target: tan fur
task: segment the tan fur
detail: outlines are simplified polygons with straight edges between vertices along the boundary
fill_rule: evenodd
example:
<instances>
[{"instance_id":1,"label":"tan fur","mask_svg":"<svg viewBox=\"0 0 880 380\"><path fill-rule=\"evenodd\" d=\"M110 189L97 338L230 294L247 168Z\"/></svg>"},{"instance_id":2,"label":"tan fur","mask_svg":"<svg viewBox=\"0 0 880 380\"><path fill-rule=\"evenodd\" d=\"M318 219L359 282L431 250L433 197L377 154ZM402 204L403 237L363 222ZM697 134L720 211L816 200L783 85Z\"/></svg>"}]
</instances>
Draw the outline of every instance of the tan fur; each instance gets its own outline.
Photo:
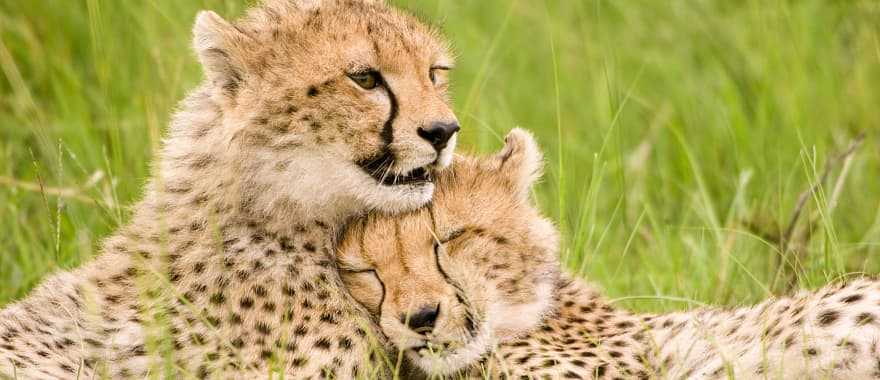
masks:
<instances>
[{"instance_id":1,"label":"tan fur","mask_svg":"<svg viewBox=\"0 0 880 380\"><path fill-rule=\"evenodd\" d=\"M709 308L661 315L635 314L616 308L591 287L582 281L572 280L563 281L556 293L557 312L540 327L522 338L499 344L489 365L493 373L516 377L525 376L558 378L641 379L880 379L880 282L868 279L856 279L847 284L831 284L817 291L803 291L793 296L767 300L757 305L730 309Z\"/></svg>"},{"instance_id":2,"label":"tan fur","mask_svg":"<svg viewBox=\"0 0 880 380\"><path fill-rule=\"evenodd\" d=\"M859 278L848 284L831 284L820 290L767 301L755 306L730 309L711 308L662 315L636 314L617 308L588 283L565 275L553 282L559 266L553 229L525 200L529 185L539 174L540 153L528 136L515 131L500 154L486 159L461 159L443 179L431 211L423 210L400 217L375 216L351 228L340 246L339 262L343 280L354 298L370 310L391 342L406 353L406 357L425 374L437 376L461 375L472 378L665 379L880 379L880 281ZM404 317L439 302L441 311L434 328L414 329L406 326ZM469 232L434 249L435 235L441 240L464 225ZM463 334L467 312L475 317L477 334ZM503 164L500 176L496 163L512 152L513 165Z\"/></svg>"},{"instance_id":3,"label":"tan fur","mask_svg":"<svg viewBox=\"0 0 880 380\"><path fill-rule=\"evenodd\" d=\"M383 332L417 366L429 372L450 373L479 360L496 340L510 338L537 324L547 311L552 290L557 280L556 233L552 225L540 215L529 200L528 193L534 180L539 176L542 158L532 137L521 129L508 134L506 147L498 154L484 158L457 157L449 171L438 178L438 190L431 207L401 216L389 217L373 216L349 228L339 250L338 259L342 277L352 294L376 315ZM440 309L436 324L430 334L419 334L406 326L407 318L427 307Z\"/></svg>"},{"instance_id":4,"label":"tan fur","mask_svg":"<svg viewBox=\"0 0 880 380\"><path fill-rule=\"evenodd\" d=\"M206 81L180 104L142 200L134 208L133 219L105 242L101 256L81 268L49 277L31 296L0 311L0 377L37 378L147 377L267 377L271 370L298 379L332 374L341 379L365 374L372 359L369 316L344 293L332 260L333 243L339 227L352 217L370 210L397 212L420 207L431 199L435 184L429 181L381 183L382 177L397 179L416 169L437 170L449 165L455 137L439 153L416 130L433 122L454 122L447 99L444 69L434 74L441 80L430 81L431 67L453 65L448 52L436 33L410 16L375 1L335 0L268 0L233 24L208 11L198 15L194 30L194 48L205 69ZM358 86L347 74L367 68L382 74L382 86L369 90Z\"/></svg>"}]
</instances>

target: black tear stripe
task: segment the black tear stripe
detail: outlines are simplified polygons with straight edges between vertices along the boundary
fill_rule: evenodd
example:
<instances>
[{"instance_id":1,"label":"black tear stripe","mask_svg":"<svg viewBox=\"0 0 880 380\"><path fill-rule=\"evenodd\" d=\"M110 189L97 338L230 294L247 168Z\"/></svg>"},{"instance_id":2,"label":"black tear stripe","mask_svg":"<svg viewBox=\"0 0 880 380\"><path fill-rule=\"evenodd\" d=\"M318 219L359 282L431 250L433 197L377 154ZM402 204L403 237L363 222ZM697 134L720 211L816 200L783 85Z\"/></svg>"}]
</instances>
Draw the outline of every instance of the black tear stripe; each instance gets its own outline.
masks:
<instances>
[{"instance_id":1,"label":"black tear stripe","mask_svg":"<svg viewBox=\"0 0 880 380\"><path fill-rule=\"evenodd\" d=\"M386 297L386 287L377 270L375 269L371 269L364 272L371 272L378 281L381 287L381 295L376 320L381 322L383 308ZM359 223L359 228L361 233L360 236L359 248L361 252L366 252L366 244L365 240L366 234L365 235L367 219L361 219Z\"/></svg>"},{"instance_id":2,"label":"black tear stripe","mask_svg":"<svg viewBox=\"0 0 880 380\"><path fill-rule=\"evenodd\" d=\"M386 297L386 287L383 280L382 280L377 271L373 270L372 272L379 283L382 291L380 300L378 313L377 320L381 321L382 317L382 312L384 304Z\"/></svg>"},{"instance_id":3,"label":"black tear stripe","mask_svg":"<svg viewBox=\"0 0 880 380\"><path fill-rule=\"evenodd\" d=\"M385 149L389 149L388 147L393 141L393 123L398 114L398 104L396 96L387 82L385 82L383 77L382 81L389 97L390 105L390 111L389 116L383 126L380 136L385 146Z\"/></svg>"},{"instance_id":4,"label":"black tear stripe","mask_svg":"<svg viewBox=\"0 0 880 380\"><path fill-rule=\"evenodd\" d=\"M370 269L368 270L358 271L355 273L370 273L376 279L380 286L381 290L377 313L374 317L377 322L381 321L387 292L385 283L379 275L378 271L375 269Z\"/></svg>"},{"instance_id":5,"label":"black tear stripe","mask_svg":"<svg viewBox=\"0 0 880 380\"><path fill-rule=\"evenodd\" d=\"M382 128L379 135L383 145L377 154L369 158L356 162L368 175L378 179L382 177L387 169L392 165L395 159L393 152L391 150L390 145L393 141L393 123L398 114L398 102L396 97L389 84L380 77L389 97L390 109L389 115Z\"/></svg>"},{"instance_id":6,"label":"black tear stripe","mask_svg":"<svg viewBox=\"0 0 880 380\"><path fill-rule=\"evenodd\" d=\"M465 307L465 318L466 330L471 338L475 337L478 332L477 330L476 319L473 312L473 307L465 296L466 293L460 284L449 276L447 271L441 266L439 255L440 242L434 242L434 250L435 264L444 280L455 289L455 294L457 301Z\"/></svg>"}]
</instances>

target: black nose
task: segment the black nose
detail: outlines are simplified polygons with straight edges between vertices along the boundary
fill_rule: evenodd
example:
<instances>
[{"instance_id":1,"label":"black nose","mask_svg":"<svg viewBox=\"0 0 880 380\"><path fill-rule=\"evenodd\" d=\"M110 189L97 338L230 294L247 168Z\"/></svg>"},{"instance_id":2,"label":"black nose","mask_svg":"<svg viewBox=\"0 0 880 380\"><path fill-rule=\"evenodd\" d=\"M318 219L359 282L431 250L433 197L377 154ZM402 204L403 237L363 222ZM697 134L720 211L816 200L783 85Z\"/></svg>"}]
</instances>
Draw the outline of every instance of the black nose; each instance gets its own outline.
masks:
<instances>
[{"instance_id":1,"label":"black nose","mask_svg":"<svg viewBox=\"0 0 880 380\"><path fill-rule=\"evenodd\" d=\"M438 152L445 148L449 140L454 134L460 130L460 127L457 122L434 122L428 128L419 127L417 131L418 135L432 144L432 145Z\"/></svg>"},{"instance_id":2,"label":"black nose","mask_svg":"<svg viewBox=\"0 0 880 380\"><path fill-rule=\"evenodd\" d=\"M401 322L405 323L411 330L418 332L427 332L433 329L440 310L440 305L438 304L434 306L423 306L416 311L416 312L401 316Z\"/></svg>"}]
</instances>

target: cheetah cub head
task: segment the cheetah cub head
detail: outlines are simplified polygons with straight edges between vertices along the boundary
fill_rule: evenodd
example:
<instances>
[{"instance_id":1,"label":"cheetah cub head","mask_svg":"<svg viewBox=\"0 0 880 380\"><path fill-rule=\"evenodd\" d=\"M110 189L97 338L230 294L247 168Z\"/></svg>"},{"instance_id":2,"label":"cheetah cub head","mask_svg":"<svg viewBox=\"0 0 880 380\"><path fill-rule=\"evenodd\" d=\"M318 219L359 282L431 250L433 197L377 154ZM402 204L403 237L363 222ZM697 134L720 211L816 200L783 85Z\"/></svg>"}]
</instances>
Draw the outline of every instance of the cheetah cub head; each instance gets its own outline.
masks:
<instances>
[{"instance_id":1,"label":"cheetah cub head","mask_svg":"<svg viewBox=\"0 0 880 380\"><path fill-rule=\"evenodd\" d=\"M447 75L453 64L452 56L437 31L407 14L375 0L265 0L241 19L230 23L209 10L199 13L194 28L194 46L207 77L204 87L220 110L213 129L189 132L208 136L192 143L231 162L229 175L249 192L245 198L269 213L288 205L379 210L393 212L413 209L429 202L434 191L433 174L449 165L456 143L458 124L449 104Z\"/></svg>"},{"instance_id":2,"label":"cheetah cub head","mask_svg":"<svg viewBox=\"0 0 880 380\"><path fill-rule=\"evenodd\" d=\"M499 153L485 158L457 157L449 170L437 178L438 189L431 206L400 216L372 215L348 227L337 256L341 276L351 295L376 317L384 334L417 367L430 375L448 375L474 364L500 340L509 339L537 326L550 307L554 285L558 277L557 232L553 225L541 215L530 200L530 188L539 176L543 156L529 133L515 129L507 136L506 145Z\"/></svg>"}]
</instances>

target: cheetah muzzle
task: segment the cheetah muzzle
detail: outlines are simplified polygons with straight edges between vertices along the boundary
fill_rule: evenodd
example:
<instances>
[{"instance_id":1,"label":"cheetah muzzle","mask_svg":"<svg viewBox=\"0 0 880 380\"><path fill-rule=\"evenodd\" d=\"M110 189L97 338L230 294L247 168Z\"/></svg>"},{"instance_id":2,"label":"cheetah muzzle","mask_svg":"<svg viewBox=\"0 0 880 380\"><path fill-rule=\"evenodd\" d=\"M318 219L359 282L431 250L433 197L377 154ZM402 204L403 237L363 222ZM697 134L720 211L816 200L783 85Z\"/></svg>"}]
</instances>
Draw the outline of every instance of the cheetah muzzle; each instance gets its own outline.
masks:
<instances>
[{"instance_id":1,"label":"cheetah muzzle","mask_svg":"<svg viewBox=\"0 0 880 380\"><path fill-rule=\"evenodd\" d=\"M387 153L379 156L379 157L362 162L356 164L379 183L385 186L400 186L407 185L416 186L425 185L432 182L432 172L436 169L433 164L426 166L418 167L405 173L394 173L390 170L391 164L394 160L393 156Z\"/></svg>"}]
</instances>

